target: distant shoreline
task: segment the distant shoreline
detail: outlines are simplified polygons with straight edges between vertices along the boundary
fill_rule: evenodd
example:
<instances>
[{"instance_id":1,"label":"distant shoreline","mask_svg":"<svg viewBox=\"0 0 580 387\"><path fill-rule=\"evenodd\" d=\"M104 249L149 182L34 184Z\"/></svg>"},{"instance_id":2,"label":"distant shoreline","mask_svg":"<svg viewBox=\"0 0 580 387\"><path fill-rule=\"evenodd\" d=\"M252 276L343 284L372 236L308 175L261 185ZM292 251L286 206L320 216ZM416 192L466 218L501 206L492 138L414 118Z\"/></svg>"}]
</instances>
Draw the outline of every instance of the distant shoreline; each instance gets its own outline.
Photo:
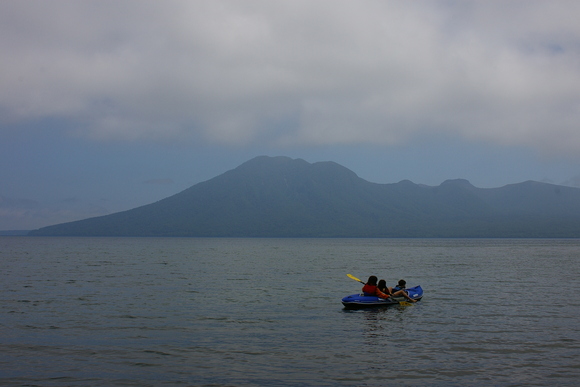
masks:
<instances>
[{"instance_id":1,"label":"distant shoreline","mask_svg":"<svg viewBox=\"0 0 580 387\"><path fill-rule=\"evenodd\" d=\"M27 236L30 231L31 230L0 230L0 236Z\"/></svg>"}]
</instances>

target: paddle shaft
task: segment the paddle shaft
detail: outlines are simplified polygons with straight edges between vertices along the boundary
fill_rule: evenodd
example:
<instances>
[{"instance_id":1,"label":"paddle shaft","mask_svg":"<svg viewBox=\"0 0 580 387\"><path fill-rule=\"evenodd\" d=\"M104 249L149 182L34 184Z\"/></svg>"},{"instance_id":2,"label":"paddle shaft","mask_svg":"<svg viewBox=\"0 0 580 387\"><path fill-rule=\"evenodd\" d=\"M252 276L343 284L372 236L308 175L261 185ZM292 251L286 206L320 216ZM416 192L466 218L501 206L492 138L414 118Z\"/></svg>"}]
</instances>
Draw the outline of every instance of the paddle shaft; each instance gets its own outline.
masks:
<instances>
[{"instance_id":1,"label":"paddle shaft","mask_svg":"<svg viewBox=\"0 0 580 387\"><path fill-rule=\"evenodd\" d=\"M348 277L358 282L359 282L364 285L365 283L366 285L366 283L357 278L350 274L347 274Z\"/></svg>"}]
</instances>

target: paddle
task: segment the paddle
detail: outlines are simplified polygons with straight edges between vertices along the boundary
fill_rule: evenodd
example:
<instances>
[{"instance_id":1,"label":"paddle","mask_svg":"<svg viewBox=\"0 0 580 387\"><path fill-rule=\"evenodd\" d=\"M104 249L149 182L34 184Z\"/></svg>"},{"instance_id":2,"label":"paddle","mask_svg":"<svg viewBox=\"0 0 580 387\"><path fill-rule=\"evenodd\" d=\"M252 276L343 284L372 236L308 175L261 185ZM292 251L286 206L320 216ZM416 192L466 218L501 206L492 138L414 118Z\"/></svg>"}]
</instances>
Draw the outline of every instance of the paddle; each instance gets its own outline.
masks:
<instances>
[{"instance_id":1,"label":"paddle","mask_svg":"<svg viewBox=\"0 0 580 387\"><path fill-rule=\"evenodd\" d=\"M350 274L347 274L348 277L354 280L363 284L365 284L365 282L364 282Z\"/></svg>"}]
</instances>

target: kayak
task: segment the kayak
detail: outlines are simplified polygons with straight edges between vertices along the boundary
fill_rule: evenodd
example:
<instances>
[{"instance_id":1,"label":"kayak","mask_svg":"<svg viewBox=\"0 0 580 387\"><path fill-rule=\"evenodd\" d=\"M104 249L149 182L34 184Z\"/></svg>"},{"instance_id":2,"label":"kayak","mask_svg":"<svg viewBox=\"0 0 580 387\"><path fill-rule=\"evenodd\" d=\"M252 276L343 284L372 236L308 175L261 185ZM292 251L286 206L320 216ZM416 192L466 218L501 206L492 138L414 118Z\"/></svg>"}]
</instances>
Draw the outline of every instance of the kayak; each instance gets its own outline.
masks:
<instances>
[{"instance_id":1,"label":"kayak","mask_svg":"<svg viewBox=\"0 0 580 387\"><path fill-rule=\"evenodd\" d=\"M402 302L409 301L404 297L390 297L386 299L380 298L376 296L366 296L363 294L352 294L354 295L347 296L342 299L342 303L346 309L355 309L377 307L383 306L396 305ZM419 301L423 296L423 290L420 285L405 289L408 295L413 299Z\"/></svg>"}]
</instances>

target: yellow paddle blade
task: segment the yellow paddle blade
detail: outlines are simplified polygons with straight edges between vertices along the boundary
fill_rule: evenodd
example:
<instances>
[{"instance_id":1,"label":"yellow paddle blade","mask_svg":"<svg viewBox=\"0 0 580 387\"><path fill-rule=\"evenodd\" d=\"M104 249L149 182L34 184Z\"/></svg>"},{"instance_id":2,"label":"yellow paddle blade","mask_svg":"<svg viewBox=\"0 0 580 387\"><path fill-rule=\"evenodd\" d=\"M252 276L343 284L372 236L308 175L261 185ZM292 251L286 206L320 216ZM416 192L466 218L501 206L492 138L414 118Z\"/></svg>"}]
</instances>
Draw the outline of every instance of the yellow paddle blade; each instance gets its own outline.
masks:
<instances>
[{"instance_id":1,"label":"yellow paddle blade","mask_svg":"<svg viewBox=\"0 0 580 387\"><path fill-rule=\"evenodd\" d=\"M405 301L401 301L400 300L399 305L404 306L411 306L412 304L412 303Z\"/></svg>"},{"instance_id":2,"label":"yellow paddle blade","mask_svg":"<svg viewBox=\"0 0 580 387\"><path fill-rule=\"evenodd\" d=\"M364 284L364 282L350 274L347 274L348 277L354 280Z\"/></svg>"}]
</instances>

